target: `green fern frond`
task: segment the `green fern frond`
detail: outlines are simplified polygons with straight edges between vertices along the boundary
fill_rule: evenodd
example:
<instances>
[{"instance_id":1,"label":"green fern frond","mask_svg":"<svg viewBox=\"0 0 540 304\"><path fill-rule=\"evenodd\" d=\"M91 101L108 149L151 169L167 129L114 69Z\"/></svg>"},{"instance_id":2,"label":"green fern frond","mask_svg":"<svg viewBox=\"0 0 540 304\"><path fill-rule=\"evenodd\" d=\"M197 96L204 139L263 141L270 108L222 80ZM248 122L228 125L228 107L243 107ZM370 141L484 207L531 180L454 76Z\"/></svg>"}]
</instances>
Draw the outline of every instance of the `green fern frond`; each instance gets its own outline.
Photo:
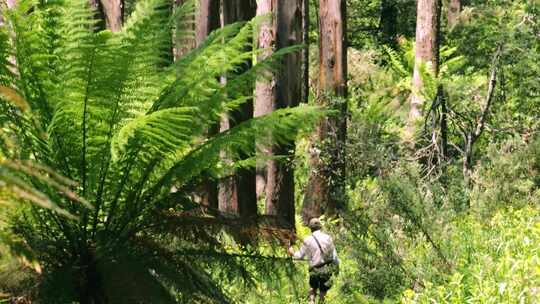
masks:
<instances>
[{"instance_id":1,"label":"green fern frond","mask_svg":"<svg viewBox=\"0 0 540 304\"><path fill-rule=\"evenodd\" d=\"M157 182L148 193L147 199L152 200L154 194L160 191L170 189L173 183L179 185L185 184L205 170L212 170L222 157L237 159L240 154L249 155L253 153L256 141L262 145L272 143L278 144L287 142L295 139L298 132L311 127L327 113L320 108L304 106L302 107L282 109L275 111L270 114L249 120L211 138L191 151L169 169Z\"/></svg>"},{"instance_id":2,"label":"green fern frond","mask_svg":"<svg viewBox=\"0 0 540 304\"><path fill-rule=\"evenodd\" d=\"M387 54L390 61L391 67L402 77L406 77L410 75L410 71L406 68L402 61L401 55L396 51L390 47L383 45L383 48L386 53Z\"/></svg>"},{"instance_id":3,"label":"green fern frond","mask_svg":"<svg viewBox=\"0 0 540 304\"><path fill-rule=\"evenodd\" d=\"M437 90L439 83L439 79L433 74L433 69L429 63L421 62L418 69L422 80L422 89L420 93L422 95L428 100L433 100L437 94Z\"/></svg>"},{"instance_id":4,"label":"green fern frond","mask_svg":"<svg viewBox=\"0 0 540 304\"><path fill-rule=\"evenodd\" d=\"M192 143L193 139L202 133L206 124L199 122L194 122L192 118L201 114L196 108L180 107L165 109L153 112L147 115L136 118L125 125L114 137L111 145L113 160L118 160L120 155L125 153L129 143L134 142L139 146L149 149L146 153L154 156L154 157L174 151L182 151L189 147Z\"/></svg>"}]
</instances>

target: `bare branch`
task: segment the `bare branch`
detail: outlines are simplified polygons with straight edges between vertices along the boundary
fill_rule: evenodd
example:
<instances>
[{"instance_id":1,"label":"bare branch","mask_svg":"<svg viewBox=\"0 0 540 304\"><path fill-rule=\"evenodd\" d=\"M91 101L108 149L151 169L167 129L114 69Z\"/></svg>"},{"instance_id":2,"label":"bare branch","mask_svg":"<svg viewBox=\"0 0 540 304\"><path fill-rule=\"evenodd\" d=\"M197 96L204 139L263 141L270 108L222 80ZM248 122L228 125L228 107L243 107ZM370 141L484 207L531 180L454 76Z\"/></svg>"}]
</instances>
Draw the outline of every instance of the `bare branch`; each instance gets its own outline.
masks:
<instances>
[{"instance_id":1,"label":"bare branch","mask_svg":"<svg viewBox=\"0 0 540 304\"><path fill-rule=\"evenodd\" d=\"M502 45L499 45L493 59L492 64L491 73L488 86L488 90L485 102L483 106L482 105L481 115L478 121L474 132L471 137L471 141L474 143L479 137L482 133L485 127L485 123L491 106L493 101L493 98L495 90L497 74L498 66L502 50Z\"/></svg>"}]
</instances>

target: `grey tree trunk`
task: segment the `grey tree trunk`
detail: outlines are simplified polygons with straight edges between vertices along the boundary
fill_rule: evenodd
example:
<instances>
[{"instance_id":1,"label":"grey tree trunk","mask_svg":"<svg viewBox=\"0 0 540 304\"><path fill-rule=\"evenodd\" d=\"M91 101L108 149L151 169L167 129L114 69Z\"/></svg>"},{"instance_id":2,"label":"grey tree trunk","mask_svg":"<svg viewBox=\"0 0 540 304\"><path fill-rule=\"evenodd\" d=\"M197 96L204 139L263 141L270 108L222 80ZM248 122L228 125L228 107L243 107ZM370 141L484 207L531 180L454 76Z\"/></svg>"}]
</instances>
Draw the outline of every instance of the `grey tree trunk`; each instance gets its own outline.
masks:
<instances>
[{"instance_id":1,"label":"grey tree trunk","mask_svg":"<svg viewBox=\"0 0 540 304\"><path fill-rule=\"evenodd\" d=\"M302 43L303 38L302 31L303 16L302 9L302 0L262 0L258 2L257 15L268 15L272 12L272 18L263 25L259 33L259 47L269 49L261 57L261 59L270 55L273 49L279 49ZM265 115L277 109L297 106L302 98L302 53L287 54L283 59L282 67L270 81L257 81L255 95L255 116ZM259 189L262 193L261 185L264 181L265 205L265 214L277 216L289 226L294 226L294 173L291 165L285 161L270 160L266 162L266 166L259 170L260 174L258 178ZM269 156L276 155L294 155L294 143L278 145L262 148Z\"/></svg>"},{"instance_id":2,"label":"grey tree trunk","mask_svg":"<svg viewBox=\"0 0 540 304\"><path fill-rule=\"evenodd\" d=\"M117 32L121 30L123 24L124 16L124 0L101 0L101 6L104 15L107 28L113 32Z\"/></svg>"},{"instance_id":3,"label":"grey tree trunk","mask_svg":"<svg viewBox=\"0 0 540 304\"><path fill-rule=\"evenodd\" d=\"M415 63L412 82L412 91L406 138L406 141L412 141L419 120L423 117L422 108L425 102L425 98L420 93L423 87L423 82L421 78L420 69L422 65L427 65L428 69L433 75L437 75L438 71L438 40L440 9L440 5L438 0L417 0L417 7L416 41L415 52Z\"/></svg>"},{"instance_id":4,"label":"grey tree trunk","mask_svg":"<svg viewBox=\"0 0 540 304\"><path fill-rule=\"evenodd\" d=\"M321 0L319 8L320 25L319 30L319 70L317 94L317 102L321 104L337 110L339 114L326 118L319 123L310 151L310 164L311 170L305 192L302 210L302 217L305 223L312 217L317 217L324 213L332 215L340 208L345 201L344 185L345 181L345 155L344 151L346 132L347 110L346 104L347 88L346 77L347 73L346 24L346 0Z\"/></svg>"},{"instance_id":5,"label":"grey tree trunk","mask_svg":"<svg viewBox=\"0 0 540 304\"><path fill-rule=\"evenodd\" d=\"M255 171L250 169L239 169L235 175L222 181L219 186L218 205L221 212L230 214L236 216L247 217L257 215L257 203L255 177ZM245 21L250 20L255 17L256 9L256 4L254 0L221 0L221 15L220 17L222 26L239 21ZM231 119L224 117L221 122L220 131L224 131L234 126L234 124L247 120L253 117L253 102L247 102L240 110L232 114ZM252 63L246 62L246 67ZM226 81L224 76L222 81ZM245 84L249 86L253 84Z\"/></svg>"},{"instance_id":6,"label":"grey tree trunk","mask_svg":"<svg viewBox=\"0 0 540 304\"><path fill-rule=\"evenodd\" d=\"M265 21L261 26L258 33L258 48L263 49L268 49L259 56L258 60L263 60L272 54L276 41L276 17L275 19L276 0L259 0L257 3L257 16L266 16L271 19ZM254 97L254 117L262 116L275 110L277 105L275 101L276 97L276 78L272 77L269 81L256 81ZM257 164L256 185L257 198L266 197L267 167L267 163L263 161ZM258 149L265 155L271 155L272 151L271 147L262 146L259 144Z\"/></svg>"}]
</instances>

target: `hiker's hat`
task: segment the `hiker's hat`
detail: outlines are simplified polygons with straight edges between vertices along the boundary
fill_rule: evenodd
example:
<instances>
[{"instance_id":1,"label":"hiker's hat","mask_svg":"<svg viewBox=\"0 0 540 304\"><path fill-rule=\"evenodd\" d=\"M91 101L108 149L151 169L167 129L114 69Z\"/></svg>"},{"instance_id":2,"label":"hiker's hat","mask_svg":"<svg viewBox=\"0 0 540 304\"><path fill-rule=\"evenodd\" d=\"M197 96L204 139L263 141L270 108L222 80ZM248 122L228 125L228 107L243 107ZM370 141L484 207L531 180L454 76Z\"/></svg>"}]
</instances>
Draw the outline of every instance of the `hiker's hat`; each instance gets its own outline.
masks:
<instances>
[{"instance_id":1,"label":"hiker's hat","mask_svg":"<svg viewBox=\"0 0 540 304\"><path fill-rule=\"evenodd\" d=\"M311 218L309 222L308 227L313 230L318 230L322 228L322 225L319 219L320 218L314 217L316 218Z\"/></svg>"}]
</instances>

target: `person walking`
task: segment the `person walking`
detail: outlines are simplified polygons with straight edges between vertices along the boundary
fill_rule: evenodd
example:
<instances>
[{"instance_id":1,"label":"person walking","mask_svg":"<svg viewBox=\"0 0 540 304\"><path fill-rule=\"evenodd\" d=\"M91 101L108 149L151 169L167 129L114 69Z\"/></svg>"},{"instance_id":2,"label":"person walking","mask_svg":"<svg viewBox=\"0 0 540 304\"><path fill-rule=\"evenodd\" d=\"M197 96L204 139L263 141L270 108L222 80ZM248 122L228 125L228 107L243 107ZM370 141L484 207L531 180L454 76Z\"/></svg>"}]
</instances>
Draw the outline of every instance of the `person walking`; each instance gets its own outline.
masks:
<instances>
[{"instance_id":1,"label":"person walking","mask_svg":"<svg viewBox=\"0 0 540 304\"><path fill-rule=\"evenodd\" d=\"M288 253L293 259L305 259L309 261L309 283L310 287L309 294L309 303L314 304L318 291L319 293L320 303L323 303L327 292L330 288L332 284L331 277L337 272L339 261L334 243L331 236L321 231L322 226L319 218L311 218L308 225L312 233L311 235L305 238L299 250L295 252L293 248L289 246Z\"/></svg>"}]
</instances>

